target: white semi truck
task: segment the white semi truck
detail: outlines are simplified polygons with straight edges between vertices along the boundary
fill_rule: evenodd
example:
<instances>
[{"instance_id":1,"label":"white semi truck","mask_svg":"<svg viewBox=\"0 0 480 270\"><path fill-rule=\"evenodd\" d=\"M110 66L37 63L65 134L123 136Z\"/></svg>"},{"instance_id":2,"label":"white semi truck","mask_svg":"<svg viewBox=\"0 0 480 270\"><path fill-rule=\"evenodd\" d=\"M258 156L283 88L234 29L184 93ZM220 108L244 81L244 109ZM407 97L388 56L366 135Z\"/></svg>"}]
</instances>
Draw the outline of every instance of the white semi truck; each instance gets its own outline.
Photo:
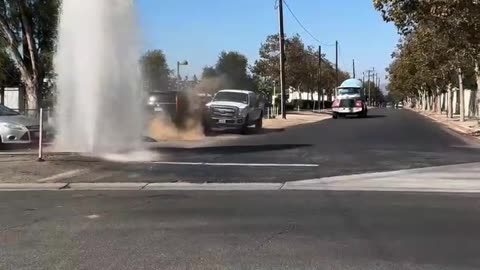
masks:
<instances>
[{"instance_id":1,"label":"white semi truck","mask_svg":"<svg viewBox=\"0 0 480 270\"><path fill-rule=\"evenodd\" d=\"M362 81L357 79L348 79L341 84L337 89L337 95L334 102L332 106L333 114L333 118L335 119L342 116L353 115L360 117L367 117L368 110L365 93Z\"/></svg>"}]
</instances>

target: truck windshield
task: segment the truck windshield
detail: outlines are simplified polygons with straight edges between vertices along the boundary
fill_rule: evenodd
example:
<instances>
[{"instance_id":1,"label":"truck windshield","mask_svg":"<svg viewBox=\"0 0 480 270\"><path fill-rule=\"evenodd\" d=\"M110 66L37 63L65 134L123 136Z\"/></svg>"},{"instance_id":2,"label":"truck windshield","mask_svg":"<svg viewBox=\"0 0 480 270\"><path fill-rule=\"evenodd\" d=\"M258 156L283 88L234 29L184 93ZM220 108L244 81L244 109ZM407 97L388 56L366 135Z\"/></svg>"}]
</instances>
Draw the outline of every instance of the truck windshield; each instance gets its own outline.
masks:
<instances>
[{"instance_id":1,"label":"truck windshield","mask_svg":"<svg viewBox=\"0 0 480 270\"><path fill-rule=\"evenodd\" d=\"M248 104L248 95L244 93L232 92L220 92L216 94L214 98L214 101L228 101L241 103Z\"/></svg>"},{"instance_id":2,"label":"truck windshield","mask_svg":"<svg viewBox=\"0 0 480 270\"><path fill-rule=\"evenodd\" d=\"M339 90L339 94L342 95L359 95L360 93L360 88L342 88L340 89Z\"/></svg>"},{"instance_id":3,"label":"truck windshield","mask_svg":"<svg viewBox=\"0 0 480 270\"><path fill-rule=\"evenodd\" d=\"M171 103L176 103L176 101L177 93L172 91L173 92L151 92L149 96L149 103L166 103L164 104Z\"/></svg>"}]
</instances>

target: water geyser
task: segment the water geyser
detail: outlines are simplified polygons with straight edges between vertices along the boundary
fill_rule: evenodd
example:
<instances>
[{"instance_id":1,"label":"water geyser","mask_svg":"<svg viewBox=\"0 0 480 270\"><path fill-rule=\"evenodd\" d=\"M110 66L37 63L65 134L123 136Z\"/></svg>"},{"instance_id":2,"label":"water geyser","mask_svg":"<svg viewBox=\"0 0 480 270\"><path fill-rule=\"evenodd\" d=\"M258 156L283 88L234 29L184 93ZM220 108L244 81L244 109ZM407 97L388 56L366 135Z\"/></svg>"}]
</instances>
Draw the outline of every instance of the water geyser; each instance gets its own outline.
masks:
<instances>
[{"instance_id":1,"label":"water geyser","mask_svg":"<svg viewBox=\"0 0 480 270\"><path fill-rule=\"evenodd\" d=\"M57 74L57 82L58 96L56 113L57 125L56 148L65 151L74 151L101 154L136 150L140 147L144 122L139 75L140 43L135 4L133 0L63 0L61 15L59 22L57 52L55 58L55 70Z\"/></svg>"}]
</instances>

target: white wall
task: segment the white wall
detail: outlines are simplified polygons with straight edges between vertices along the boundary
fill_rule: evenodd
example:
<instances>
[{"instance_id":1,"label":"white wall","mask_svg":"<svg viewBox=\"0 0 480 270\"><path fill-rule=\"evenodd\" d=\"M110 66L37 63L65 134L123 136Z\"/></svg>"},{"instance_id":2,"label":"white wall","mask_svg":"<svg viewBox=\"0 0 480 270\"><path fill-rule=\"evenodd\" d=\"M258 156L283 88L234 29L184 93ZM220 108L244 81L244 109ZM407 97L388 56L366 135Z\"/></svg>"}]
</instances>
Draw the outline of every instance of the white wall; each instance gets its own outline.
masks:
<instances>
[{"instance_id":1,"label":"white wall","mask_svg":"<svg viewBox=\"0 0 480 270\"><path fill-rule=\"evenodd\" d=\"M19 99L20 97L18 88L5 88L4 93L5 97L4 98L4 105L12 109L18 110L19 108Z\"/></svg>"}]
</instances>

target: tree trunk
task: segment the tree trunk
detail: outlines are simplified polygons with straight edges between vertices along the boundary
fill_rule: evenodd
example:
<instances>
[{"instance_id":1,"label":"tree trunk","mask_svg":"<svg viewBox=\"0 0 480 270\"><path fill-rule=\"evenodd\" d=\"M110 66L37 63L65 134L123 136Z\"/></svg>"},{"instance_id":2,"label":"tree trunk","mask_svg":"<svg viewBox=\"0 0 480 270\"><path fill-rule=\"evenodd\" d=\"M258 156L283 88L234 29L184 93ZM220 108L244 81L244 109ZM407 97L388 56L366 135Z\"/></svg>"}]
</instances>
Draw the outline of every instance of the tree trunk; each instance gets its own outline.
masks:
<instances>
[{"instance_id":1,"label":"tree trunk","mask_svg":"<svg viewBox=\"0 0 480 270\"><path fill-rule=\"evenodd\" d=\"M464 96L463 77L463 73L461 68L458 68L458 72L459 88L459 94L460 112L460 121L463 122L465 121L465 100Z\"/></svg>"},{"instance_id":2,"label":"tree trunk","mask_svg":"<svg viewBox=\"0 0 480 270\"><path fill-rule=\"evenodd\" d=\"M0 93L1 97L0 102L1 105L4 105L5 99L5 88L4 86L0 86Z\"/></svg>"},{"instance_id":3,"label":"tree trunk","mask_svg":"<svg viewBox=\"0 0 480 270\"><path fill-rule=\"evenodd\" d=\"M28 115L30 115L35 116L38 112L39 107L40 109L40 100L39 95L41 88L41 83L39 82L34 81L30 79L26 79L25 82L26 104L26 108Z\"/></svg>"},{"instance_id":4,"label":"tree trunk","mask_svg":"<svg viewBox=\"0 0 480 270\"><path fill-rule=\"evenodd\" d=\"M437 97L436 93L432 93L430 97L430 111L432 112L436 112L436 105Z\"/></svg>"},{"instance_id":5,"label":"tree trunk","mask_svg":"<svg viewBox=\"0 0 480 270\"><path fill-rule=\"evenodd\" d=\"M453 118L453 100L452 85L450 84L448 84L447 89L446 105L447 109L447 117L449 118Z\"/></svg>"},{"instance_id":6,"label":"tree trunk","mask_svg":"<svg viewBox=\"0 0 480 270\"><path fill-rule=\"evenodd\" d=\"M439 87L437 87L436 94L437 92L436 107L436 111L440 114L442 114L442 94Z\"/></svg>"},{"instance_id":7,"label":"tree trunk","mask_svg":"<svg viewBox=\"0 0 480 270\"><path fill-rule=\"evenodd\" d=\"M423 98L422 94L420 90L417 90L418 94L416 97L417 102L416 103L416 108L417 110L421 110L423 105L422 103L423 99Z\"/></svg>"},{"instance_id":8,"label":"tree trunk","mask_svg":"<svg viewBox=\"0 0 480 270\"><path fill-rule=\"evenodd\" d=\"M427 109L428 104L427 102L427 98L426 91L424 90L422 90L422 111L426 111Z\"/></svg>"},{"instance_id":9,"label":"tree trunk","mask_svg":"<svg viewBox=\"0 0 480 270\"><path fill-rule=\"evenodd\" d=\"M475 101L476 107L476 115L480 120L480 66L478 61L479 60L475 61L475 71L477 87L476 94L476 103Z\"/></svg>"}]
</instances>

